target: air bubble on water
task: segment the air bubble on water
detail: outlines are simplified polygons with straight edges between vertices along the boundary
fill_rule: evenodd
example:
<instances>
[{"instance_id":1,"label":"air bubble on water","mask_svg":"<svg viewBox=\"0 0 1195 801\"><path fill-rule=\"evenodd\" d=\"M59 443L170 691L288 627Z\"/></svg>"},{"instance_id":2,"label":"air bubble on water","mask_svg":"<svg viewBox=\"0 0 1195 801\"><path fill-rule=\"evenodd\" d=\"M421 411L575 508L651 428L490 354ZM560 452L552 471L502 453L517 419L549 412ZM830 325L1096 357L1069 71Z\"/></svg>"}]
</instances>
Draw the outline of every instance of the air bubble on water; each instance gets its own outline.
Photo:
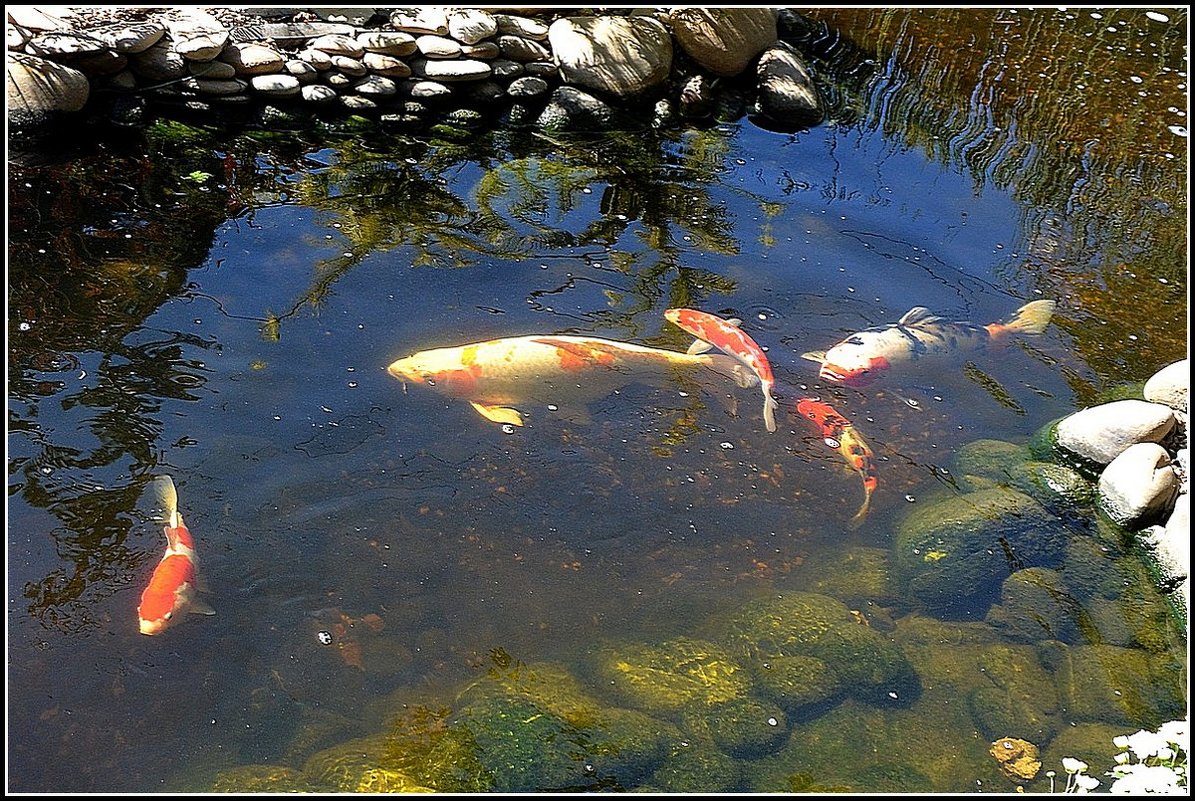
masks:
<instances>
[{"instance_id":1,"label":"air bubble on water","mask_svg":"<svg viewBox=\"0 0 1195 801\"><path fill-rule=\"evenodd\" d=\"M516 428L513 424L505 423L507 424L502 424L501 429L504 434L513 434Z\"/></svg>"},{"instance_id":2,"label":"air bubble on water","mask_svg":"<svg viewBox=\"0 0 1195 801\"><path fill-rule=\"evenodd\" d=\"M734 448L734 445L730 442L727 441L720 443L720 447L725 450L730 450Z\"/></svg>"},{"instance_id":3,"label":"air bubble on water","mask_svg":"<svg viewBox=\"0 0 1195 801\"><path fill-rule=\"evenodd\" d=\"M274 415L273 418L274 420L279 421L282 419L279 415Z\"/></svg>"},{"instance_id":4,"label":"air bubble on water","mask_svg":"<svg viewBox=\"0 0 1195 801\"><path fill-rule=\"evenodd\" d=\"M1188 136L1187 130L1184 126L1176 125L1171 125L1167 127L1171 133L1184 138Z\"/></svg>"},{"instance_id":5,"label":"air bubble on water","mask_svg":"<svg viewBox=\"0 0 1195 801\"><path fill-rule=\"evenodd\" d=\"M559 407L555 404L548 404L546 408L550 411L557 411Z\"/></svg>"},{"instance_id":6,"label":"air bubble on water","mask_svg":"<svg viewBox=\"0 0 1195 801\"><path fill-rule=\"evenodd\" d=\"M916 502L916 498L911 494L906 494L905 496L905 500L910 503Z\"/></svg>"},{"instance_id":7,"label":"air bubble on water","mask_svg":"<svg viewBox=\"0 0 1195 801\"><path fill-rule=\"evenodd\" d=\"M689 393L683 390L678 392L679 396L682 397L689 397Z\"/></svg>"},{"instance_id":8,"label":"air bubble on water","mask_svg":"<svg viewBox=\"0 0 1195 801\"><path fill-rule=\"evenodd\" d=\"M32 329L32 324L23 320L18 326L19 331L28 331Z\"/></svg>"},{"instance_id":9,"label":"air bubble on water","mask_svg":"<svg viewBox=\"0 0 1195 801\"><path fill-rule=\"evenodd\" d=\"M1154 11L1148 11L1144 13L1146 17L1154 21L1161 22L1169 22L1170 18L1164 14Z\"/></svg>"},{"instance_id":10,"label":"air bubble on water","mask_svg":"<svg viewBox=\"0 0 1195 801\"><path fill-rule=\"evenodd\" d=\"M48 467L43 467L42 466L41 471L44 475L50 475L52 471L52 468Z\"/></svg>"},{"instance_id":11,"label":"air bubble on water","mask_svg":"<svg viewBox=\"0 0 1195 801\"><path fill-rule=\"evenodd\" d=\"M325 630L322 630L317 633L317 638L320 643L324 645L332 645L333 639L331 633Z\"/></svg>"},{"instance_id":12,"label":"air bubble on water","mask_svg":"<svg viewBox=\"0 0 1195 801\"><path fill-rule=\"evenodd\" d=\"M839 448L841 444L838 440L831 437L824 438L824 443L829 447L835 449Z\"/></svg>"},{"instance_id":13,"label":"air bubble on water","mask_svg":"<svg viewBox=\"0 0 1195 801\"><path fill-rule=\"evenodd\" d=\"M778 720L774 717L769 717L767 720L767 724L774 727L779 725Z\"/></svg>"}]
</instances>

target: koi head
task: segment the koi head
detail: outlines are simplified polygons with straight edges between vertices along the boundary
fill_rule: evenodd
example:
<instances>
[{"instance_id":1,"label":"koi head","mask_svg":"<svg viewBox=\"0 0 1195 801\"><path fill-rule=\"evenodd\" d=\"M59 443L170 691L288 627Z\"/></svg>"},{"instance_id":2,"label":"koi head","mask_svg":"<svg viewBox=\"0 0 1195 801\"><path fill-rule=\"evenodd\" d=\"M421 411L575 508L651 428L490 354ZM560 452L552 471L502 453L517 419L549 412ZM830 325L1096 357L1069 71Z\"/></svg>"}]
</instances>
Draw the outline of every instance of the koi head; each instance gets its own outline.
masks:
<instances>
[{"instance_id":1,"label":"koi head","mask_svg":"<svg viewBox=\"0 0 1195 801\"><path fill-rule=\"evenodd\" d=\"M836 345L827 352L811 352L802 354L803 358L820 363L819 378L826 381L859 387L869 385L887 371L890 366L889 360L883 356L874 354L873 350L862 336L855 335Z\"/></svg>"},{"instance_id":2,"label":"koi head","mask_svg":"<svg viewBox=\"0 0 1195 801\"><path fill-rule=\"evenodd\" d=\"M797 402L796 407L798 414L814 422L821 430L824 436L836 436L839 431L849 423L830 405L814 398L803 398Z\"/></svg>"},{"instance_id":3,"label":"koi head","mask_svg":"<svg viewBox=\"0 0 1195 801\"><path fill-rule=\"evenodd\" d=\"M472 385L483 369L477 362L477 345L464 346L426 350L398 360L388 365L388 373L402 381L431 386L439 385L449 389L455 387L462 389Z\"/></svg>"}]
</instances>

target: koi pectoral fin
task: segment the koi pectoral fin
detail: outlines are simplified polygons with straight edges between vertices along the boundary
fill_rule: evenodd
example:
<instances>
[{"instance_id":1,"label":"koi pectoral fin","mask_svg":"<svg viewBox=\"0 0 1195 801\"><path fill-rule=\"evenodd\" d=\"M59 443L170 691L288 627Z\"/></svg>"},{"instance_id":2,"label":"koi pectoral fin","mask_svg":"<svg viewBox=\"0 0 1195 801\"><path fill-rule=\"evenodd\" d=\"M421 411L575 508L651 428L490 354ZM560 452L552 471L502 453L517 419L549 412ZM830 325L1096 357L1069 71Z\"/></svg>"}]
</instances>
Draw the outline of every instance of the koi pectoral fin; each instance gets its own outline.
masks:
<instances>
[{"instance_id":1,"label":"koi pectoral fin","mask_svg":"<svg viewBox=\"0 0 1195 801\"><path fill-rule=\"evenodd\" d=\"M188 612L191 613L211 616L217 614L211 606L201 599L192 597L188 605Z\"/></svg>"},{"instance_id":2,"label":"koi pectoral fin","mask_svg":"<svg viewBox=\"0 0 1195 801\"><path fill-rule=\"evenodd\" d=\"M476 402L469 402L473 409L479 414L492 422L520 426L524 425L522 414L514 408L494 405L486 405Z\"/></svg>"},{"instance_id":3,"label":"koi pectoral fin","mask_svg":"<svg viewBox=\"0 0 1195 801\"><path fill-rule=\"evenodd\" d=\"M711 344L700 339L695 339L693 343L688 348L686 352L691 355L697 355L705 353L713 349Z\"/></svg>"},{"instance_id":4,"label":"koi pectoral fin","mask_svg":"<svg viewBox=\"0 0 1195 801\"><path fill-rule=\"evenodd\" d=\"M801 358L823 364L826 362L826 351L811 351L801 354Z\"/></svg>"}]
</instances>

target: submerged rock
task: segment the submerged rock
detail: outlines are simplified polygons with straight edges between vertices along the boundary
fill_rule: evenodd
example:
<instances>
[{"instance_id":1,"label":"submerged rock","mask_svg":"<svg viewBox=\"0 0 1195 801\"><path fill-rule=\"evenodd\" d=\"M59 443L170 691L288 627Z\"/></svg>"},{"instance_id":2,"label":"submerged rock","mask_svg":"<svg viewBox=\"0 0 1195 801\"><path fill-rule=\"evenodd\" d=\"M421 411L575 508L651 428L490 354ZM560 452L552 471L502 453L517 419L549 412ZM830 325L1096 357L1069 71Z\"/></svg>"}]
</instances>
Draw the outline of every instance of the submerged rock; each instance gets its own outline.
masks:
<instances>
[{"instance_id":1,"label":"submerged rock","mask_svg":"<svg viewBox=\"0 0 1195 801\"><path fill-rule=\"evenodd\" d=\"M1184 715L1186 708L1186 666L1180 655L1154 654L1144 650L1106 645L1087 645L1062 650L1055 674L1060 697L1071 719L1077 722L1110 722L1118 726L1154 729L1164 722Z\"/></svg>"},{"instance_id":2,"label":"submerged rock","mask_svg":"<svg viewBox=\"0 0 1195 801\"><path fill-rule=\"evenodd\" d=\"M836 673L823 661L811 656L796 655L792 656L779 656L757 661L753 666L758 692L765 698L779 705L792 714L827 703L836 698L841 693L842 685Z\"/></svg>"},{"instance_id":3,"label":"submerged rock","mask_svg":"<svg viewBox=\"0 0 1195 801\"><path fill-rule=\"evenodd\" d=\"M895 562L912 595L938 614L964 616L984 612L1007 576L1024 567L1057 565L1061 560L1068 534L1057 518L1029 496L1008 488L994 488L952 497L918 507L901 523L895 539Z\"/></svg>"},{"instance_id":4,"label":"submerged rock","mask_svg":"<svg viewBox=\"0 0 1195 801\"><path fill-rule=\"evenodd\" d=\"M751 684L750 673L731 658L728 653L715 643L686 637L679 637L656 645L636 644L603 649L597 656L595 670L600 682L627 703L650 713L672 713L694 703L712 704L743 696Z\"/></svg>"},{"instance_id":5,"label":"submerged rock","mask_svg":"<svg viewBox=\"0 0 1195 801\"><path fill-rule=\"evenodd\" d=\"M751 697L741 697L717 704L709 708L705 714L710 733L718 747L723 751L735 757L749 759L757 758L773 751L783 744L789 732L785 713L777 706Z\"/></svg>"},{"instance_id":6,"label":"submerged rock","mask_svg":"<svg viewBox=\"0 0 1195 801\"><path fill-rule=\"evenodd\" d=\"M1060 573L1048 568L1029 568L1012 573L1002 584L1000 603L992 606L985 620L1011 639L1026 642L1041 640L1056 640L1068 643L1083 641L1082 632L1095 637L1094 627L1082 605L1071 595Z\"/></svg>"},{"instance_id":7,"label":"submerged rock","mask_svg":"<svg viewBox=\"0 0 1195 801\"><path fill-rule=\"evenodd\" d=\"M990 753L997 762L1003 774L1012 781L1017 782L1033 780L1042 767L1037 745L1019 738L1001 737L991 744Z\"/></svg>"},{"instance_id":8,"label":"submerged rock","mask_svg":"<svg viewBox=\"0 0 1195 801\"><path fill-rule=\"evenodd\" d=\"M269 793L297 793L316 792L324 788L312 784L300 771L288 767L271 765L246 765L222 771L218 774L210 791L216 793L231 793L246 794Z\"/></svg>"}]
</instances>

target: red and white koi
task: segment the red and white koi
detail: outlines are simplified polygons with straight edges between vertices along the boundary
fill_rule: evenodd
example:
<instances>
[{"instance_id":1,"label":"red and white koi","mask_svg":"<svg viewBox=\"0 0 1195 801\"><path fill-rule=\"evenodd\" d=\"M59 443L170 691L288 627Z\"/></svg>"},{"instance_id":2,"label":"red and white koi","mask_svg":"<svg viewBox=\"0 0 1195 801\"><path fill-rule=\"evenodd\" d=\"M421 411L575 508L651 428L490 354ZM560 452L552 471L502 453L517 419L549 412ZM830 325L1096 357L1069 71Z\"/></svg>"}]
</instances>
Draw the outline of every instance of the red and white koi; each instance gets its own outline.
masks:
<instances>
[{"instance_id":1,"label":"red and white koi","mask_svg":"<svg viewBox=\"0 0 1195 801\"><path fill-rule=\"evenodd\" d=\"M597 400L633 382L657 383L668 377L668 368L709 369L734 379L740 386L753 386L756 379L729 356L691 354L593 337L562 335L531 335L425 350L392 362L387 369L397 379L428 386L446 394L469 401L474 410L490 421L517 426L523 425L523 414L515 407L530 404L567 404Z\"/></svg>"},{"instance_id":2,"label":"red and white koi","mask_svg":"<svg viewBox=\"0 0 1195 801\"><path fill-rule=\"evenodd\" d=\"M814 422L827 445L836 449L851 467L862 476L865 493L863 504L852 519L851 524L853 528L862 523L869 511L872 495L878 484L874 455L867 443L851 423L828 404L813 398L803 398L796 403L797 414Z\"/></svg>"},{"instance_id":3,"label":"red and white koi","mask_svg":"<svg viewBox=\"0 0 1195 801\"><path fill-rule=\"evenodd\" d=\"M852 334L826 351L813 351L802 354L803 358L820 363L819 377L825 380L856 386L867 385L893 368L936 357L981 352L991 345L1003 344L1019 336L1041 334L1048 325L1056 307L1055 300L1038 300L1023 305L1009 321L982 326L968 321L947 321L923 307L911 308L897 323L869 328Z\"/></svg>"},{"instance_id":4,"label":"red and white koi","mask_svg":"<svg viewBox=\"0 0 1195 801\"><path fill-rule=\"evenodd\" d=\"M737 360L749 369L758 378L764 397L763 416L768 432L776 432L775 411L778 404L772 394L775 382L770 364L762 348L740 328L741 321L736 319L725 319L713 314L686 308L670 308L664 313L667 320L698 339L689 349L689 353L700 353L712 347L716 347Z\"/></svg>"},{"instance_id":5,"label":"red and white koi","mask_svg":"<svg viewBox=\"0 0 1195 801\"><path fill-rule=\"evenodd\" d=\"M155 569L148 585L143 592L138 609L140 634L154 635L177 623L186 612L210 615L216 613L197 596L199 579L197 570L198 566L193 539L181 516L177 511L177 494L170 476L158 476L152 483L151 489L166 510L167 522L164 531L168 543L164 556Z\"/></svg>"}]
</instances>

